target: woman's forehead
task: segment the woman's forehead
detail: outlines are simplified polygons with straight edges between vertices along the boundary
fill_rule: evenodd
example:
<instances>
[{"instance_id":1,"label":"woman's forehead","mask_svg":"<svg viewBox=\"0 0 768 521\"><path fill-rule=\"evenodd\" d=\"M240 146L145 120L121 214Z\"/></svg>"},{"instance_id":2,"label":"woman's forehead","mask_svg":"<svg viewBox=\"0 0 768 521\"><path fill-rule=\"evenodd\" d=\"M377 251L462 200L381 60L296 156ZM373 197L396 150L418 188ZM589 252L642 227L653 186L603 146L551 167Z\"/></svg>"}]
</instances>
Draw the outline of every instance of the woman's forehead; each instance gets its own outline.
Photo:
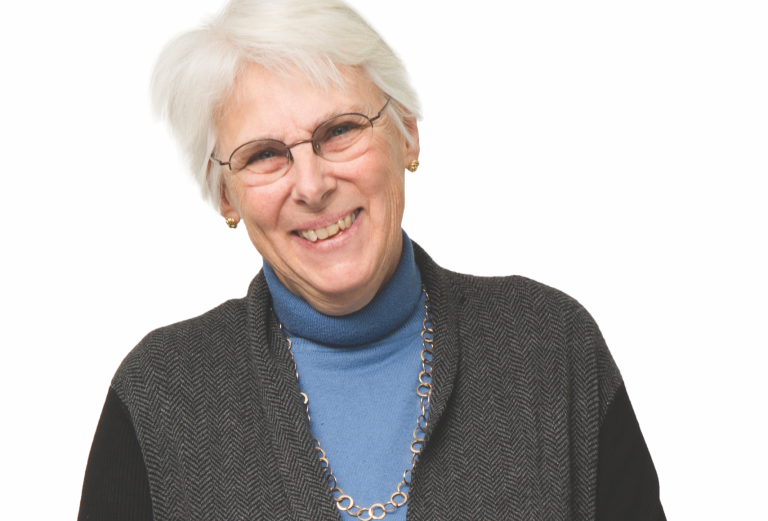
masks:
<instances>
[{"instance_id":1,"label":"woman's forehead","mask_svg":"<svg viewBox=\"0 0 768 521\"><path fill-rule=\"evenodd\" d=\"M228 101L229 107L224 107L228 113L236 112L248 114L249 118L273 120L277 118L286 123L301 125L318 125L327 119L342 112L358 112L366 114L378 105L383 96L378 89L368 77L358 71L348 70L342 72L344 85L320 85L300 73L278 73L266 70L258 66L250 66L236 79L233 94Z\"/></svg>"},{"instance_id":2,"label":"woman's forehead","mask_svg":"<svg viewBox=\"0 0 768 521\"><path fill-rule=\"evenodd\" d=\"M297 133L311 133L321 123L341 113L356 112L372 117L379 109L378 105L384 96L366 75L357 70L348 69L340 71L345 81L343 86L329 85L321 86L298 72L277 73L254 64L249 66L236 78L232 94L223 103L218 124L221 137L226 141L237 141L267 138L280 139L303 139L304 135L296 137Z\"/></svg>"}]
</instances>

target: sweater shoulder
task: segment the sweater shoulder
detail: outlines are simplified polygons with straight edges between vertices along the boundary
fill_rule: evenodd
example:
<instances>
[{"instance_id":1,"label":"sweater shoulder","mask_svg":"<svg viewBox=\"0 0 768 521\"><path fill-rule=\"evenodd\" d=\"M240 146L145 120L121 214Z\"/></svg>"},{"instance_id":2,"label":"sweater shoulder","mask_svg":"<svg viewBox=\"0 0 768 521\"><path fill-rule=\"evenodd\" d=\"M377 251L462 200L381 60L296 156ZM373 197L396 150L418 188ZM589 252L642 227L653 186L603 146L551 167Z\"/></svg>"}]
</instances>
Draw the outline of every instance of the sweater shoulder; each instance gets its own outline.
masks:
<instances>
[{"instance_id":1,"label":"sweater shoulder","mask_svg":"<svg viewBox=\"0 0 768 521\"><path fill-rule=\"evenodd\" d=\"M596 322L586 308L574 298L562 291L548 285L520 275L500 276L481 276L458 273L440 267L442 278L445 284L453 289L454 297L462 308L480 311L483 316L491 316L500 322L507 323L515 322L518 328L526 325L541 330L561 330L567 333L575 329L584 330L587 336L584 341L573 347L584 347L589 340L602 341L602 337Z\"/></svg>"},{"instance_id":2,"label":"sweater shoulder","mask_svg":"<svg viewBox=\"0 0 768 521\"><path fill-rule=\"evenodd\" d=\"M540 338L539 349L548 349L556 356L571 360L570 369L582 374L571 377L585 376L594 382L599 402L599 421L603 419L617 391L624 382L596 321L584 306L573 297L557 289L537 281L519 275L486 277L456 273L441 268L445 281L454 286L460 295L460 306L468 314L490 316L489 324L497 324L513 334Z\"/></svg>"},{"instance_id":3,"label":"sweater shoulder","mask_svg":"<svg viewBox=\"0 0 768 521\"><path fill-rule=\"evenodd\" d=\"M481 276L458 273L440 267L446 280L457 287L463 292L465 297L475 299L485 299L495 302L499 300L519 301L522 305L533 299L543 300L550 306L555 306L563 312L571 314L582 314L592 320L586 309L574 298L560 290L529 278L520 275L498 276Z\"/></svg>"},{"instance_id":4,"label":"sweater shoulder","mask_svg":"<svg viewBox=\"0 0 768 521\"><path fill-rule=\"evenodd\" d=\"M210 355L211 350L219 349L230 343L226 341L242 334L245 328L246 303L245 298L229 300L198 316L155 329L147 334L125 357L114 375L111 386L124 401L127 388L138 382L148 382L172 370L179 370L179 364L192 363Z\"/></svg>"}]
</instances>

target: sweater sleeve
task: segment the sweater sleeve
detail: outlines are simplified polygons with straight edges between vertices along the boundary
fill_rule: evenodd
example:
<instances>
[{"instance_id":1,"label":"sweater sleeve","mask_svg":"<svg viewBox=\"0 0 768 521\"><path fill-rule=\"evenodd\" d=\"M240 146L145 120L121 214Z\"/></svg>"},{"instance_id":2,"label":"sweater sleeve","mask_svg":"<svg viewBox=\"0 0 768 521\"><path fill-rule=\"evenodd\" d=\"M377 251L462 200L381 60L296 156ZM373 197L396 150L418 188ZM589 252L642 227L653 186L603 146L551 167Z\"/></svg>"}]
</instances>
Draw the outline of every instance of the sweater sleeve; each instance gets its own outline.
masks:
<instances>
[{"instance_id":1,"label":"sweater sleeve","mask_svg":"<svg viewBox=\"0 0 768 521\"><path fill-rule=\"evenodd\" d=\"M657 474L624 385L617 389L599 431L597 487L597 521L667 521L659 497L659 483Z\"/></svg>"},{"instance_id":2,"label":"sweater sleeve","mask_svg":"<svg viewBox=\"0 0 768 521\"><path fill-rule=\"evenodd\" d=\"M149 481L140 446L128 410L113 389L110 388L96 431L88 461L83 486L78 521L152 521L153 517Z\"/></svg>"}]
</instances>

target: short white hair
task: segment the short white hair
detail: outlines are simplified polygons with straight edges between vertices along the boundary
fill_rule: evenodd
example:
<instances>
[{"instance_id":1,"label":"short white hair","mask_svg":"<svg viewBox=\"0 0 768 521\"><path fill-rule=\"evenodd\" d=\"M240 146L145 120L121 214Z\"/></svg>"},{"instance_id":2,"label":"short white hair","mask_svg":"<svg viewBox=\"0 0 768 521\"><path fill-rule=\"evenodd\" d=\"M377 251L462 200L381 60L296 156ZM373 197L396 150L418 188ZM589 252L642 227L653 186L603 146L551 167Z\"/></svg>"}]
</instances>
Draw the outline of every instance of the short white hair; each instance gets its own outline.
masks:
<instances>
[{"instance_id":1,"label":"short white hair","mask_svg":"<svg viewBox=\"0 0 768 521\"><path fill-rule=\"evenodd\" d=\"M208 161L215 149L217 140L216 116L231 93L236 79L249 63L255 63L271 71L282 73L297 72L303 74L318 88L345 88L344 78L340 69L354 68L363 72L381 90L393 98L387 109L397 128L409 142L413 140L404 123L406 117L421 118L418 97L410 82L405 66L378 34L360 15L340 0L231 0L222 12L201 27L175 37L162 51L154 69L151 86L153 105L156 114L167 119L184 157L206 200L218 211L220 203L220 165Z\"/></svg>"}]
</instances>

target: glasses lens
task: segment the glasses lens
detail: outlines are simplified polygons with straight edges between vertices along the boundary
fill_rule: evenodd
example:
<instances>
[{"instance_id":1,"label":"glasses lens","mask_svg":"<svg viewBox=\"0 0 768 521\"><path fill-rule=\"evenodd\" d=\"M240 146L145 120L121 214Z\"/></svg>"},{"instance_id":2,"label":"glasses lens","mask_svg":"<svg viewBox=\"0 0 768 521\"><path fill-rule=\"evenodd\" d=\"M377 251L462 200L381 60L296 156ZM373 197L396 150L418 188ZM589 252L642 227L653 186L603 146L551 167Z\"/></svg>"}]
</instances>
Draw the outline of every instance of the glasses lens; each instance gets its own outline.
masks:
<instances>
[{"instance_id":1,"label":"glasses lens","mask_svg":"<svg viewBox=\"0 0 768 521\"><path fill-rule=\"evenodd\" d=\"M336 162L343 162L353 160L365 153L369 147L373 130L373 126L369 119L363 116L354 114L348 114L339 116L328 121L316 129L313 135L313 141L317 154L329 161Z\"/></svg>"},{"instance_id":2,"label":"glasses lens","mask_svg":"<svg viewBox=\"0 0 768 521\"><path fill-rule=\"evenodd\" d=\"M245 144L236 150L231 161L232 169L238 177L251 177L262 178L259 183L271 182L271 177L282 175L289 164L287 147L281 142L269 140L262 140Z\"/></svg>"}]
</instances>

